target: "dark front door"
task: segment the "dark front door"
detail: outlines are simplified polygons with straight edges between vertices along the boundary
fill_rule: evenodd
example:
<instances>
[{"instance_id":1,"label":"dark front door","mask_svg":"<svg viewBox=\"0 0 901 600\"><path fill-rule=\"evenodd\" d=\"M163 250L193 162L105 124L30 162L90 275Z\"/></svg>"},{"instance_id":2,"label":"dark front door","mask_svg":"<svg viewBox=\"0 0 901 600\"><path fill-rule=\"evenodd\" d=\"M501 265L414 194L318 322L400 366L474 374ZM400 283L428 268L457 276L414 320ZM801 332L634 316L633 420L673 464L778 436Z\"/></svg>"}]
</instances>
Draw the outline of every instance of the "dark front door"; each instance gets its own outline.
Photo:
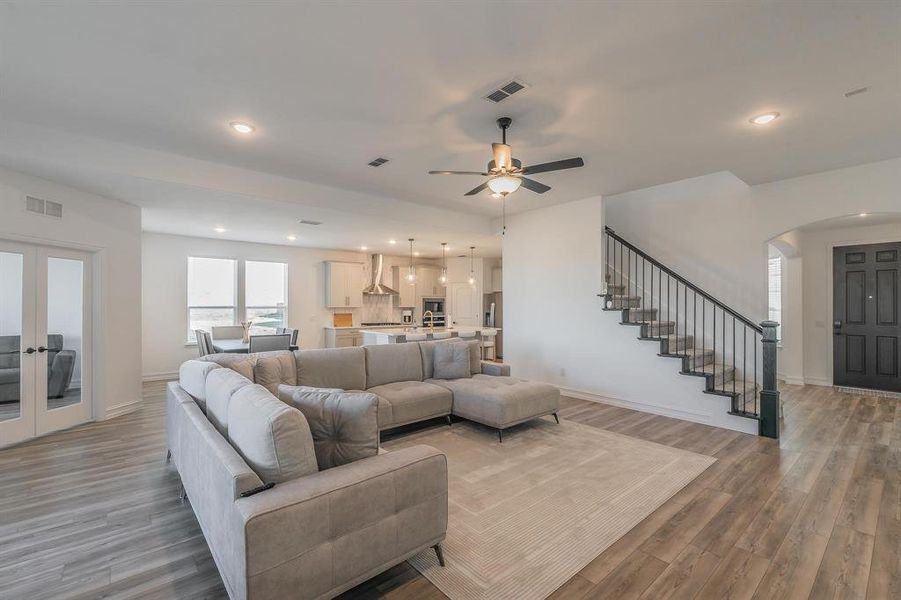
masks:
<instances>
[{"instance_id":1,"label":"dark front door","mask_svg":"<svg viewBox=\"0 0 901 600\"><path fill-rule=\"evenodd\" d=\"M834 248L834 310L833 317L834 349L834 384L848 386L901 392L901 325L899 321L901 308L901 242Z\"/></svg>"}]
</instances>

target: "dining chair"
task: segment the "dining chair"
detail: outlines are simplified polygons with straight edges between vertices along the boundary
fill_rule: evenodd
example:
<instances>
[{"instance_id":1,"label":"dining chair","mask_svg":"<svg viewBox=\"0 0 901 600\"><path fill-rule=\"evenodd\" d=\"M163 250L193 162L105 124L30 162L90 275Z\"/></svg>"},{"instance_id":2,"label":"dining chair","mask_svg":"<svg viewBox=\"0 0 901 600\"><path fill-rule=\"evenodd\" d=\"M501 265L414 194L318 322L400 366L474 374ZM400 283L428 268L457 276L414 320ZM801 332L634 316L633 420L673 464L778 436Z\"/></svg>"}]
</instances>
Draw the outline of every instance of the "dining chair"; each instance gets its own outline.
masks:
<instances>
[{"instance_id":1,"label":"dining chair","mask_svg":"<svg viewBox=\"0 0 901 600\"><path fill-rule=\"evenodd\" d=\"M250 336L249 349L249 353L254 354L252 353L281 350L289 350L291 334L273 334L269 335L256 335Z\"/></svg>"},{"instance_id":2,"label":"dining chair","mask_svg":"<svg viewBox=\"0 0 901 600\"><path fill-rule=\"evenodd\" d=\"M231 339L242 339L244 334L244 329L241 325L233 326L211 326L212 339L218 340Z\"/></svg>"},{"instance_id":3,"label":"dining chair","mask_svg":"<svg viewBox=\"0 0 901 600\"><path fill-rule=\"evenodd\" d=\"M297 344L299 333L299 329L293 328L284 327L276 329L276 334L291 334L290 346L292 347L297 346Z\"/></svg>"},{"instance_id":4,"label":"dining chair","mask_svg":"<svg viewBox=\"0 0 901 600\"><path fill-rule=\"evenodd\" d=\"M200 357L215 353L212 344L212 340L209 332L201 329L194 330L194 331Z\"/></svg>"},{"instance_id":5,"label":"dining chair","mask_svg":"<svg viewBox=\"0 0 901 600\"><path fill-rule=\"evenodd\" d=\"M439 332L430 334L432 340L439 340L448 339L452 337L452 333L447 331Z\"/></svg>"}]
</instances>

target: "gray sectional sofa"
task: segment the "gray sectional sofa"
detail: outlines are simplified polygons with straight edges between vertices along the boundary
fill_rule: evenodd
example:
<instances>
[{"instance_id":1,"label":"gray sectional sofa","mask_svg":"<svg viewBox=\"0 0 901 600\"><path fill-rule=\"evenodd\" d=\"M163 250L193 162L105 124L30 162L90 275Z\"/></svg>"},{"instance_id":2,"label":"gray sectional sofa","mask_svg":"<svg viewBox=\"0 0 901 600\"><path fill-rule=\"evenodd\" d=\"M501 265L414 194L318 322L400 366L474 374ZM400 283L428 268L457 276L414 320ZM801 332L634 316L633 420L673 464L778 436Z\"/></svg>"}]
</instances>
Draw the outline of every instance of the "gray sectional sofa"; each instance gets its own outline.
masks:
<instances>
[{"instance_id":1,"label":"gray sectional sofa","mask_svg":"<svg viewBox=\"0 0 901 600\"><path fill-rule=\"evenodd\" d=\"M447 529L447 458L435 448L421 445L387 453L378 446L379 432L413 422L455 414L502 430L524 420L556 413L560 393L551 386L512 379L506 366L479 361L477 342L447 341L273 353L212 355L182 364L179 381L168 384L166 443L231 599L331 598L422 551L433 548L443 566L441 544Z\"/></svg>"}]
</instances>

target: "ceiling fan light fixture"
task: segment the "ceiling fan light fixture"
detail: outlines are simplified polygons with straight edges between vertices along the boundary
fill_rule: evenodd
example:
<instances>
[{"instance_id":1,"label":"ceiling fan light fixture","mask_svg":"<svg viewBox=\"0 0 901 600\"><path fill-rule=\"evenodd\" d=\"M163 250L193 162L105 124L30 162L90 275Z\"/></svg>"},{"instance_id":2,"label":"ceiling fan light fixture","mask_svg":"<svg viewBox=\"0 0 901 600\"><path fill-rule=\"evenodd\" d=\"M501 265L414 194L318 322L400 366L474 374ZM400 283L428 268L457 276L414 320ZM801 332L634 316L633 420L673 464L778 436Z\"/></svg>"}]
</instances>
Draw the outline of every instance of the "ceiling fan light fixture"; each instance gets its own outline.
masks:
<instances>
[{"instance_id":1,"label":"ceiling fan light fixture","mask_svg":"<svg viewBox=\"0 0 901 600\"><path fill-rule=\"evenodd\" d=\"M522 182L521 178L509 175L502 175L493 178L488 181L488 186L494 194L498 194L502 196L516 191L520 186Z\"/></svg>"}]
</instances>

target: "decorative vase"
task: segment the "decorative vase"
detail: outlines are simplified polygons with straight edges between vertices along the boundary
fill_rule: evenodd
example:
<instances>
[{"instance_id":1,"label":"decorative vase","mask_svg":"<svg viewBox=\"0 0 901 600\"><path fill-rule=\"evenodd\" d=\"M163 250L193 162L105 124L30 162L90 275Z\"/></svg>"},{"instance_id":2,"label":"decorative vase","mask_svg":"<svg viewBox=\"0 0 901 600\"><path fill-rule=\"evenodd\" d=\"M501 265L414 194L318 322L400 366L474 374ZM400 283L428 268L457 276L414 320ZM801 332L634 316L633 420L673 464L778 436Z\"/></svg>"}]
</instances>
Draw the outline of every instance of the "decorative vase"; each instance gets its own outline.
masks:
<instances>
[{"instance_id":1,"label":"decorative vase","mask_svg":"<svg viewBox=\"0 0 901 600\"><path fill-rule=\"evenodd\" d=\"M241 325L243 328L243 332L242 343L249 343L250 339L250 328L252 324L252 321L241 321Z\"/></svg>"}]
</instances>

